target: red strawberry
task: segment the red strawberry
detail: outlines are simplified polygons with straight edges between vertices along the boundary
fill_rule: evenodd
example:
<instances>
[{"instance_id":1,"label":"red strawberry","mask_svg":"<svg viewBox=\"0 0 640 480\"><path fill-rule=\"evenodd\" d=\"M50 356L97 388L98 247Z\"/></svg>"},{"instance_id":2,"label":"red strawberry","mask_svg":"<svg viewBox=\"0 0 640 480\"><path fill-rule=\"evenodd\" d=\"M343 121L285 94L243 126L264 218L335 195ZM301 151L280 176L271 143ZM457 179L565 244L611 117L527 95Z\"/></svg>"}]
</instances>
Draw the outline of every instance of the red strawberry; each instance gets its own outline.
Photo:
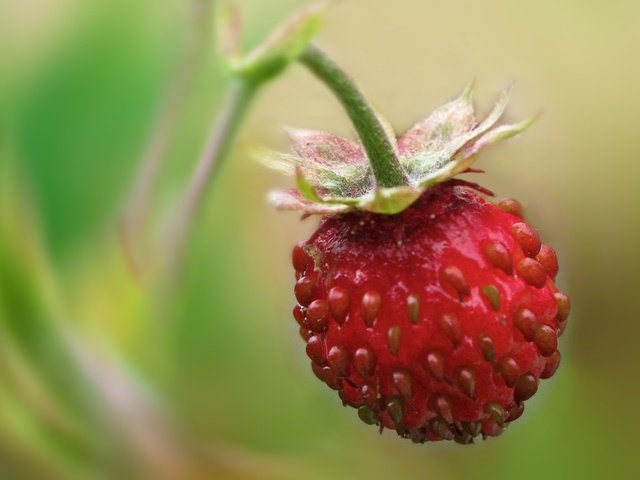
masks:
<instances>
[{"instance_id":1,"label":"red strawberry","mask_svg":"<svg viewBox=\"0 0 640 480\"><path fill-rule=\"evenodd\" d=\"M279 193L275 198L281 207L326 214L312 238L295 246L292 258L296 274L294 318L298 321L314 373L332 389L337 390L344 404L356 408L363 422L397 430L398 434L417 442L446 439L468 444L478 435L495 436L524 412L524 402L537 392L539 380L552 376L561 360L556 343L566 324L570 301L552 282L559 268L553 248L541 244L537 231L523 220L520 203L510 198L494 205L481 194L491 193L474 184L450 178L469 167L470 160L482 147L520 131L524 126L504 126L489 130L503 108L503 103L488 117L493 121L476 124L468 91L399 138L396 148L411 185L394 189L376 189L365 156L358 144L316 132L297 132L293 144L301 158L297 165L300 192Z\"/></svg>"},{"instance_id":2,"label":"red strawberry","mask_svg":"<svg viewBox=\"0 0 640 480\"><path fill-rule=\"evenodd\" d=\"M541 245L536 231L515 215L503 211L471 189L452 180L429 190L407 209L396 215L356 212L326 217L311 238L293 248L293 262L296 272L297 319L300 324L314 372L331 387L338 390L345 403L357 408L363 421L383 425L417 441L453 439L467 444L476 434L496 435L522 412L523 402L537 391L539 378L549 378L558 366L557 337L568 311L568 298L557 290L552 281L557 269L552 248Z\"/></svg>"}]
</instances>

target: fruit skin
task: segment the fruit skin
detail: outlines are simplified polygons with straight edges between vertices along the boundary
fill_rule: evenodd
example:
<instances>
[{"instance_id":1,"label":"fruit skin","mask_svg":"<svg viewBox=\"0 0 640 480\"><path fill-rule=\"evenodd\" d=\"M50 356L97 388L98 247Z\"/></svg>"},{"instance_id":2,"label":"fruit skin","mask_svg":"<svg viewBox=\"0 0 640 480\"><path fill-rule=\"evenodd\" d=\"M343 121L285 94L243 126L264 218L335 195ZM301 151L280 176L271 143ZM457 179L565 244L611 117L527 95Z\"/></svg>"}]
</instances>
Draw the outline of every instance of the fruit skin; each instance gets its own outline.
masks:
<instances>
[{"instance_id":1,"label":"fruit skin","mask_svg":"<svg viewBox=\"0 0 640 480\"><path fill-rule=\"evenodd\" d=\"M472 443L474 436L498 436L511 421L522 415L523 402L536 392L540 378L547 378L554 373L560 358L556 350L559 325L565 328L569 299L557 289L550 275L558 270L553 261L541 265L536 258L542 249L537 232L520 217L521 212L497 207L461 181L447 181L429 189L407 209L394 215L359 212L325 216L310 239L295 246L292 257L296 272L298 305L294 311L316 375L339 393L344 404L356 408L363 422L390 429L416 442L453 439L460 443ZM543 246L544 258L556 257L549 246Z\"/></svg>"}]
</instances>

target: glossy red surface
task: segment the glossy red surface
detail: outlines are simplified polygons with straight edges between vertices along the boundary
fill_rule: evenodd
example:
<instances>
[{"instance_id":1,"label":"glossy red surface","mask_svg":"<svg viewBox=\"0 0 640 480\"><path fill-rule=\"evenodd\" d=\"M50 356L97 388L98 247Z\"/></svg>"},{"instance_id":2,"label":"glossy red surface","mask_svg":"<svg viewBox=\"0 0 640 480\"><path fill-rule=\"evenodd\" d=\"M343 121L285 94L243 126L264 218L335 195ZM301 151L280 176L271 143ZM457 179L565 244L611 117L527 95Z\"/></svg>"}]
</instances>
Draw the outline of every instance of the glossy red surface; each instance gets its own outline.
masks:
<instances>
[{"instance_id":1,"label":"glossy red surface","mask_svg":"<svg viewBox=\"0 0 640 480\"><path fill-rule=\"evenodd\" d=\"M333 389L337 385L344 403L360 408L359 416L416 441L451 439L467 444L476 433L485 436L501 434L508 417L517 418L523 409L519 403L536 392L539 378L553 375L560 357L556 355L559 299L561 321L568 306L547 273L557 273L548 248L541 249L538 233L522 219L495 206L469 187L445 183L430 190L408 209L394 216L359 212L325 217L312 237L294 248L293 262L297 272L296 295L303 307L302 326L315 332L306 349L317 373L327 367L336 375L323 374ZM541 252L544 268L533 258Z\"/></svg>"}]
</instances>

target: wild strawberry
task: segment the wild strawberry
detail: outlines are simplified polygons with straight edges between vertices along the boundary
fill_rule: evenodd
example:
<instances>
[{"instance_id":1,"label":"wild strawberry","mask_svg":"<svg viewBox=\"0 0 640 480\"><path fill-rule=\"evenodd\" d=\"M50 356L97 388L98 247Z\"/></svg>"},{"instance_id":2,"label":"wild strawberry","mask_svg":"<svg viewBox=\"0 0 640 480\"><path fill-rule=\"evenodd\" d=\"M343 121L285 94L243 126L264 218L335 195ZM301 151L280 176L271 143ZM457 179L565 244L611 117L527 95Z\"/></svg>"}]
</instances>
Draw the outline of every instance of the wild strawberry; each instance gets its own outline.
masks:
<instances>
[{"instance_id":1,"label":"wild strawberry","mask_svg":"<svg viewBox=\"0 0 640 480\"><path fill-rule=\"evenodd\" d=\"M363 422L396 430L398 434L417 442L447 439L467 444L477 436L496 436L523 413L525 401L536 393L540 380L552 376L561 361L556 342L565 327L570 299L553 285L559 264L552 248L541 243L537 231L523 220L521 204L508 198L495 205L485 198L491 194L478 185L451 178L468 169L473 157L486 145L519 133L526 124L493 127L506 105L505 95L485 121L476 123L469 88L462 96L437 110L397 140L390 135L409 185L384 189L378 188L361 145L327 134L304 131L291 134L297 157L287 156L298 176L298 190L274 194L277 206L325 215L312 237L294 247L292 257L296 275L294 316L300 326L313 372L340 396L344 404L356 408Z\"/></svg>"}]
</instances>

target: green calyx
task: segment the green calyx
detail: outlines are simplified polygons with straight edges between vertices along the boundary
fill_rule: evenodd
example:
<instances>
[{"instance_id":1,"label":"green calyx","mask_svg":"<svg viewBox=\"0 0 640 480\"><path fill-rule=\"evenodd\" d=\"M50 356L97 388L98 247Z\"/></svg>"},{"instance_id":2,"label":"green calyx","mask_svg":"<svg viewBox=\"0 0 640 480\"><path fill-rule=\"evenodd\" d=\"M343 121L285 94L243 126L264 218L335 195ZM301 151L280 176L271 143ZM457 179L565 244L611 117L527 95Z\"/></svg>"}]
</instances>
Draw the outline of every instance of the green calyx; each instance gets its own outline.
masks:
<instances>
[{"instance_id":1,"label":"green calyx","mask_svg":"<svg viewBox=\"0 0 640 480\"><path fill-rule=\"evenodd\" d=\"M532 124L533 118L516 124L494 126L505 110L511 89L504 90L492 110L482 122L476 119L472 101L473 84L469 85L459 97L437 109L427 118L419 122L399 137L380 115L359 106L349 105L350 97L335 89L330 82L326 82L338 96L353 121L361 141L356 142L326 133L307 130L292 130L289 134L294 154L268 152L261 155L262 161L269 166L297 178L297 189L270 193L270 200L280 209L301 211L307 214L330 214L358 210L387 214L399 213L420 197L429 187L448 180L470 168L478 153L488 146L515 136ZM301 58L302 63L308 64L306 51ZM363 118L353 118L364 111Z\"/></svg>"}]
</instances>

